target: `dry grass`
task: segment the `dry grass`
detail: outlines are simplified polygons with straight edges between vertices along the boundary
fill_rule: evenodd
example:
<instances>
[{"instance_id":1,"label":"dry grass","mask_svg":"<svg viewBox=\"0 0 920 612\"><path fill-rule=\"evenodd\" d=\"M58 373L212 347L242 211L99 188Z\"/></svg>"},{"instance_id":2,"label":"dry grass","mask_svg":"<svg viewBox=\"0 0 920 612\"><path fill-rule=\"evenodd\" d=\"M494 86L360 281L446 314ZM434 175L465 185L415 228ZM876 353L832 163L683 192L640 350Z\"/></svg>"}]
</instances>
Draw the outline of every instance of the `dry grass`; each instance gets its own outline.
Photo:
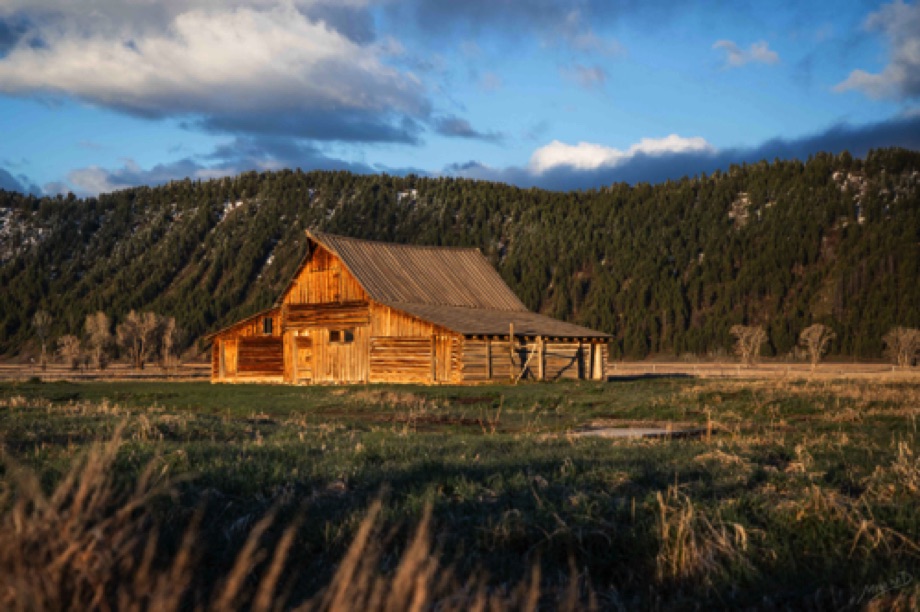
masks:
<instances>
[{"instance_id":1,"label":"dry grass","mask_svg":"<svg viewBox=\"0 0 920 612\"><path fill-rule=\"evenodd\" d=\"M710 519L696 509L692 501L675 487L669 487L665 494L657 493L659 511L656 523L656 532L659 542L659 552L656 558L658 581L666 582L696 578L709 585L715 579L731 572L732 568L748 570L752 567L746 557L749 541L748 531L741 524L724 522L719 516Z\"/></svg>"},{"instance_id":2,"label":"dry grass","mask_svg":"<svg viewBox=\"0 0 920 612\"><path fill-rule=\"evenodd\" d=\"M73 466L49 495L44 492L34 471L9 464L9 487L2 491L0 523L0 609L15 611L65 609L110 610L253 610L260 612L289 608L283 577L294 569L287 563L302 521L279 527L272 511L255 521L231 567L210 595L200 592L194 582L199 561L195 553L200 513L193 519L176 551L169 552L161 546L149 505L156 497L173 494L162 462L152 461L129 492L119 487L110 476L123 434L121 427L112 442L94 447ZM429 610L457 611L514 610L535 611L541 605L563 610L595 608L590 594L581 592L575 579L568 588L544 594L538 565L520 584L489 590L483 575L460 581L450 567L443 567L431 545L432 519L430 507L426 508L410 540L392 571L382 571L385 535L381 533L381 502L373 503L327 587L311 599L294 607L303 611L362 610L387 612ZM262 544L271 530L281 533L270 549Z\"/></svg>"}]
</instances>

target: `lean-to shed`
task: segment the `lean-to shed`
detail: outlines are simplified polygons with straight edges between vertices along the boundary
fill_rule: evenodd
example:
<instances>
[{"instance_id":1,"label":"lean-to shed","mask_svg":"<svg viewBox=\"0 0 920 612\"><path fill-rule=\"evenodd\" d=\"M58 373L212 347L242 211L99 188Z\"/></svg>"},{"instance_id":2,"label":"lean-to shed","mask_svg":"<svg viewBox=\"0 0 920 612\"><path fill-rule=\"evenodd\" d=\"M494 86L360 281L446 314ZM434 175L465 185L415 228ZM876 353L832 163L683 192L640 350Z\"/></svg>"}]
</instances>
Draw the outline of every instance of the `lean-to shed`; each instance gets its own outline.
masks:
<instances>
[{"instance_id":1,"label":"lean-to shed","mask_svg":"<svg viewBox=\"0 0 920 612\"><path fill-rule=\"evenodd\" d=\"M405 245L368 241L308 231L308 252L275 306L212 334L212 382L360 383L367 382L434 383L474 383L520 379L554 380L562 378L600 379L605 369L607 334L530 312L504 282L478 249Z\"/></svg>"}]
</instances>

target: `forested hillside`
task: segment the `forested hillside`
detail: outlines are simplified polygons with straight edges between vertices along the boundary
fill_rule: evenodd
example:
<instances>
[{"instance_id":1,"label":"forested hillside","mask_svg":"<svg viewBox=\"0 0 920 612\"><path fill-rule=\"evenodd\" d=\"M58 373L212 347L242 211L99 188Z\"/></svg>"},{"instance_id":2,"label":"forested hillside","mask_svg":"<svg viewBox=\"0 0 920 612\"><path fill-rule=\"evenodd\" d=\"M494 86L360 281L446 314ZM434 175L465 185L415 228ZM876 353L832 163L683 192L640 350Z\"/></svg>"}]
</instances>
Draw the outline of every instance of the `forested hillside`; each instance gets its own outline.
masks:
<instances>
[{"instance_id":1,"label":"forested hillside","mask_svg":"<svg viewBox=\"0 0 920 612\"><path fill-rule=\"evenodd\" d=\"M881 337L892 325L920 326L920 153L894 149L871 152L864 160L821 154L808 161L765 162L665 184L615 184L602 190L559 193L470 180L291 171L255 173L204 182L185 180L154 188L140 187L88 199L32 197L0 191L0 353L14 355L31 341L30 317L41 307L53 316L53 334L80 333L85 315L103 309L118 322L131 308L175 316L191 344L204 334L271 304L305 252L304 228L388 241L480 247L529 308L615 334L613 355L706 353L730 347L729 327L736 323L764 325L770 337L764 353L784 355L792 350L800 330L814 321L831 325L838 335L831 353L867 359L882 355Z\"/></svg>"}]
</instances>

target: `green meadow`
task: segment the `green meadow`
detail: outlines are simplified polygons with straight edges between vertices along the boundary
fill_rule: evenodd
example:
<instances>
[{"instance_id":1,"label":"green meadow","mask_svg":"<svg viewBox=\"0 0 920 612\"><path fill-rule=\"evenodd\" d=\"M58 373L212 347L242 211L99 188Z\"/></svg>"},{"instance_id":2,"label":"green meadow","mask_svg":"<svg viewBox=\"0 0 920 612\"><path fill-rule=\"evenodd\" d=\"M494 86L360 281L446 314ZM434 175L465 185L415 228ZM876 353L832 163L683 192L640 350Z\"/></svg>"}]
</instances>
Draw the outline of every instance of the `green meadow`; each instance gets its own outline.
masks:
<instances>
[{"instance_id":1,"label":"green meadow","mask_svg":"<svg viewBox=\"0 0 920 612\"><path fill-rule=\"evenodd\" d=\"M192 383L43 383L37 380L0 385L0 550L0 594L50 588L28 582L52 564L33 566L26 556L57 545L47 539L104 540L98 550L150 550L145 572L166 574L182 560L189 577L175 600L177 609L216 608L233 584L233 604L241 608L335 607L329 597L342 585L350 563L394 591L409 574L401 571L421 534L425 553L417 557L412 590L428 608L451 609L484 600L497 609L602 608L912 609L920 596L920 459L917 441L920 383L864 381L722 380L664 377L617 381L465 387L364 386L310 387ZM62 556L70 577L41 601L118 601L132 571L115 558L105 572L71 552ZM590 428L628 426L695 427L700 435L651 439L607 439L579 435ZM89 478L100 480L100 500L72 536L72 515L95 498L80 493ZM105 443L110 451L96 463L86 458ZM93 527L116 519L123 533ZM351 555L355 542L364 542L366 555Z\"/></svg>"}]
</instances>

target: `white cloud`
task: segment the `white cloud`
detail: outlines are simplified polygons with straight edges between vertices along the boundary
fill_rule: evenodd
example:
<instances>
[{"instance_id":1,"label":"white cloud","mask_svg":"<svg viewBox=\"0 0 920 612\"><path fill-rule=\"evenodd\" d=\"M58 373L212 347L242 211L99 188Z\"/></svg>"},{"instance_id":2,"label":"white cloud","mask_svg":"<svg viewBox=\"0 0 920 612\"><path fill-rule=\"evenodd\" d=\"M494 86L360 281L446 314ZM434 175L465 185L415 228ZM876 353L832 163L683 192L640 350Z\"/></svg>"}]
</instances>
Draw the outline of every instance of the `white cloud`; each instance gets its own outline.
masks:
<instances>
[{"instance_id":1,"label":"white cloud","mask_svg":"<svg viewBox=\"0 0 920 612\"><path fill-rule=\"evenodd\" d=\"M314 3L285 0L260 0L221 2L214 0L181 0L125 2L121 0L83 0L68 3L46 0L7 0L0 9L0 16L42 13L29 38L43 44L30 44L25 38L0 59L0 91L7 93L42 93L74 96L93 103L147 116L184 115L218 120L247 114L287 116L292 125L306 114L315 122L319 113L371 114L374 120L398 124L400 117L424 118L430 110L422 83L410 73L398 71L383 61L399 44L390 38L378 44L358 44L323 21L307 17L305 6Z\"/></svg>"},{"instance_id":2,"label":"white cloud","mask_svg":"<svg viewBox=\"0 0 920 612\"><path fill-rule=\"evenodd\" d=\"M880 73L872 73L859 69L852 71L847 79L835 86L834 91L841 92L851 90L858 90L873 98L879 99L883 98L906 99L920 97L920 3L912 5L899 1L881 7L877 12L870 14L865 23L865 28L869 30L881 30L888 39L891 47L890 61Z\"/></svg>"},{"instance_id":3,"label":"white cloud","mask_svg":"<svg viewBox=\"0 0 920 612\"><path fill-rule=\"evenodd\" d=\"M720 40L713 44L712 48L724 50L726 54L725 59L725 66L728 68L740 67L750 63L754 63L775 64L779 62L779 55L774 51L770 49L768 43L764 41L755 42L746 50L741 48L734 42L730 40Z\"/></svg>"},{"instance_id":4,"label":"white cloud","mask_svg":"<svg viewBox=\"0 0 920 612\"><path fill-rule=\"evenodd\" d=\"M661 139L644 138L624 151L598 144L581 142L576 145L570 145L556 140L538 149L532 154L528 167L531 172L539 174L561 167L584 171L602 168L614 168L627 162L640 155L656 157L665 155L689 153L711 152L715 150L703 137L683 138L675 133Z\"/></svg>"}]
</instances>

